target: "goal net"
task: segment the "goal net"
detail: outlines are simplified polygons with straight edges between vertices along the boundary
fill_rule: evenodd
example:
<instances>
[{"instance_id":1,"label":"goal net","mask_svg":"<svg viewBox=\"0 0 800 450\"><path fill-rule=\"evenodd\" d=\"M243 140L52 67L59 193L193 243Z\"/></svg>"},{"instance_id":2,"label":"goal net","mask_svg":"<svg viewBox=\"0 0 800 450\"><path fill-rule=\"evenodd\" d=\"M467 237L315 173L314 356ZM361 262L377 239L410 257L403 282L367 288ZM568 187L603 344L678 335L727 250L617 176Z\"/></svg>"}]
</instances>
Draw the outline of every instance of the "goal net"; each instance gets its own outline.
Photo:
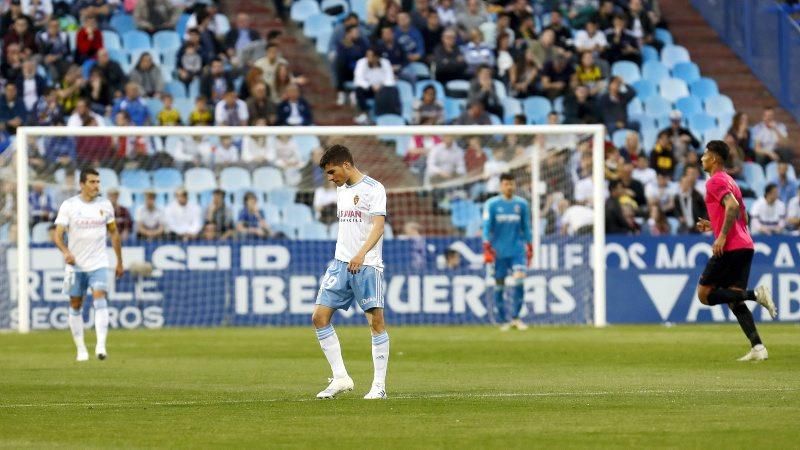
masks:
<instances>
[{"instance_id":1,"label":"goal net","mask_svg":"<svg viewBox=\"0 0 800 450\"><path fill-rule=\"evenodd\" d=\"M99 172L101 196L111 201L123 242L124 276L109 280L108 297L112 328L191 326L308 325L322 274L332 260L340 221L336 209L336 189L317 165L324 148L337 143L351 148L357 167L387 188L387 214L383 248L386 319L394 324L494 324L494 280L484 264L482 252L482 209L488 199L498 194L500 173L513 173L518 195L529 202L535 257L524 280L523 320L535 324L605 324L604 262L592 249L604 247L604 146L602 126L529 126L431 127L139 127L19 128L14 148L2 161L2 231L5 235L0 256L0 327L22 331L67 328L68 298L62 291L65 260L53 243L56 215L63 200L79 194L81 173L91 168ZM337 324L365 322L355 304L349 311L340 311ZM87 326L91 326L91 291L83 307ZM112 269L117 261L109 244L108 253Z\"/></svg>"}]
</instances>

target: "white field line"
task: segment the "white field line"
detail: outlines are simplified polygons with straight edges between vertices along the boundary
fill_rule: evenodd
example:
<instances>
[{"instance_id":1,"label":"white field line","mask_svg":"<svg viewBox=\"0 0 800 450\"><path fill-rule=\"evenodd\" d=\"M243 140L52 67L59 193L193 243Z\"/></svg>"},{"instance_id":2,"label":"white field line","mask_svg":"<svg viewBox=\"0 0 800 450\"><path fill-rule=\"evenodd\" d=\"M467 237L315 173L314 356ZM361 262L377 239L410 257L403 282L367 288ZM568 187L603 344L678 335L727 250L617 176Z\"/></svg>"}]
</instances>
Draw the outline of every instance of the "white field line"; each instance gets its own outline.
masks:
<instances>
[{"instance_id":1,"label":"white field line","mask_svg":"<svg viewBox=\"0 0 800 450\"><path fill-rule=\"evenodd\" d=\"M683 395L717 393L738 393L742 394L755 393L800 392L800 388L787 387L783 388L745 388L733 389L727 388L705 389L648 389L621 391L532 392L524 393L500 392L474 393L442 393L390 395L389 399L421 400L434 399L456 400L471 399L533 398L562 397L586 397ZM186 400L157 401L153 402L94 402L12 403L0 404L0 409L71 408L124 408L186 406L207 406L288 402L286 403L320 401L310 395L309 398L234 399ZM341 400L355 400L361 397L350 394L342 394Z\"/></svg>"}]
</instances>

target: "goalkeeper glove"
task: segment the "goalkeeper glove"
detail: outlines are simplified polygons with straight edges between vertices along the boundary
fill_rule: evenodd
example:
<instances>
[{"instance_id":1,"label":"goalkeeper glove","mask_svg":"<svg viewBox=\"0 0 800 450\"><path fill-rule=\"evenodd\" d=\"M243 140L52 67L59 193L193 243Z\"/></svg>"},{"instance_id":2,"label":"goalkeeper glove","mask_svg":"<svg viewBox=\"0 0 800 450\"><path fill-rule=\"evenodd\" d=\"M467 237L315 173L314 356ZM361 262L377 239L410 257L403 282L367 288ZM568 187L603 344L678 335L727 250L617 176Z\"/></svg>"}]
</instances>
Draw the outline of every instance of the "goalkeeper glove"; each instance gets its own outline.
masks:
<instances>
[{"instance_id":1,"label":"goalkeeper glove","mask_svg":"<svg viewBox=\"0 0 800 450\"><path fill-rule=\"evenodd\" d=\"M527 243L526 246L526 254L527 266L530 266L533 258L533 247L532 243Z\"/></svg>"},{"instance_id":2,"label":"goalkeeper glove","mask_svg":"<svg viewBox=\"0 0 800 450\"><path fill-rule=\"evenodd\" d=\"M496 253L494 249L490 246L492 245L488 241L483 243L484 253L484 262L487 263L492 263L495 261Z\"/></svg>"}]
</instances>

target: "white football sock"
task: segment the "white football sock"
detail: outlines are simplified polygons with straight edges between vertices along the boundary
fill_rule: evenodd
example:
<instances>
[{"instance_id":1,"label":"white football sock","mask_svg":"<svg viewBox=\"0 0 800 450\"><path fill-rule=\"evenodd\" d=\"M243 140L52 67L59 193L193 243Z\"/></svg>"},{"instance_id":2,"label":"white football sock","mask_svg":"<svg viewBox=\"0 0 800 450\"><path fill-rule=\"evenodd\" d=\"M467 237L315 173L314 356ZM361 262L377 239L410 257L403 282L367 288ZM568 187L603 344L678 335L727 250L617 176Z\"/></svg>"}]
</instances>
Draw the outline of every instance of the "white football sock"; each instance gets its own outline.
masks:
<instances>
[{"instance_id":1,"label":"white football sock","mask_svg":"<svg viewBox=\"0 0 800 450\"><path fill-rule=\"evenodd\" d=\"M109 314L107 306L107 299L99 299L94 301L95 317L95 326L97 337L97 348L105 350L109 323Z\"/></svg>"},{"instance_id":2,"label":"white football sock","mask_svg":"<svg viewBox=\"0 0 800 450\"><path fill-rule=\"evenodd\" d=\"M343 360L341 352L341 347L336 333L332 325L329 325L323 328L316 329L316 333L321 347L331 367L334 378L344 378L348 376Z\"/></svg>"},{"instance_id":3,"label":"white football sock","mask_svg":"<svg viewBox=\"0 0 800 450\"><path fill-rule=\"evenodd\" d=\"M70 307L69 310L68 322L73 338L75 344L78 350L85 349L84 334L84 322L81 310L79 309L74 309Z\"/></svg>"},{"instance_id":4,"label":"white football sock","mask_svg":"<svg viewBox=\"0 0 800 450\"><path fill-rule=\"evenodd\" d=\"M378 385L385 386L385 382L389 356L389 338L388 334L385 330L383 333L372 336L372 353L374 365L374 374L373 385Z\"/></svg>"}]
</instances>

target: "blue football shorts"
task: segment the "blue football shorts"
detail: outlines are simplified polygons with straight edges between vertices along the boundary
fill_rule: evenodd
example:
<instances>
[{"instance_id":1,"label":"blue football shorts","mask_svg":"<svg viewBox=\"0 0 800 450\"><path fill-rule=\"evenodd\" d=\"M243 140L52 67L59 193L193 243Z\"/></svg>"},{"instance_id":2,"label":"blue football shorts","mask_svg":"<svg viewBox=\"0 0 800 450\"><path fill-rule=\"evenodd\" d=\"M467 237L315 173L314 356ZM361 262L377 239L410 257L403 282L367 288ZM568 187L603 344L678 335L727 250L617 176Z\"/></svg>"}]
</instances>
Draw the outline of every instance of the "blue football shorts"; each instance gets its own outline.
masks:
<instances>
[{"instance_id":1,"label":"blue football shorts","mask_svg":"<svg viewBox=\"0 0 800 450\"><path fill-rule=\"evenodd\" d=\"M373 308L384 308L383 272L371 266L362 266L355 275L346 270L349 264L335 259L327 269L322 279L317 297L316 304L336 309L348 310L354 299L363 311L367 311Z\"/></svg>"},{"instance_id":2,"label":"blue football shorts","mask_svg":"<svg viewBox=\"0 0 800 450\"><path fill-rule=\"evenodd\" d=\"M90 287L93 291L98 290L103 291L107 291L108 287L108 268L101 268L93 271L85 272L80 272L66 271L64 281L63 292L70 297L83 297Z\"/></svg>"},{"instance_id":3,"label":"blue football shorts","mask_svg":"<svg viewBox=\"0 0 800 450\"><path fill-rule=\"evenodd\" d=\"M495 262L494 275L494 279L505 279L510 274L526 271L527 265L526 254L521 253L511 257L497 258Z\"/></svg>"}]
</instances>

